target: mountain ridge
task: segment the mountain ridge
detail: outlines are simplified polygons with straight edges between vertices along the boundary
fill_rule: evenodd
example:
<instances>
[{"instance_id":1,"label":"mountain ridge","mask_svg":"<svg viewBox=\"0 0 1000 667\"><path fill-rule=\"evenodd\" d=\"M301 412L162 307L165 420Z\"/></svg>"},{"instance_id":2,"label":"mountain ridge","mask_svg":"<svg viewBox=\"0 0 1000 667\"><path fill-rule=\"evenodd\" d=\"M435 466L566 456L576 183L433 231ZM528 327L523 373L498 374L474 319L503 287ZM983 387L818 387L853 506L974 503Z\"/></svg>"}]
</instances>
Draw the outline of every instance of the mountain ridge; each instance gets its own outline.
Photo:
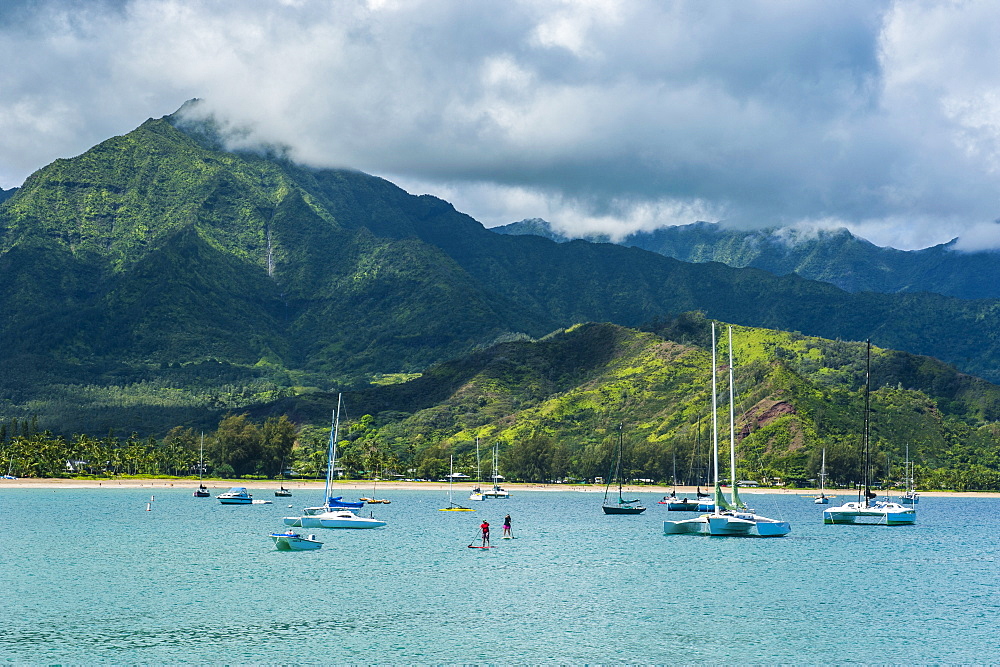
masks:
<instances>
[{"instance_id":1,"label":"mountain ridge","mask_svg":"<svg viewBox=\"0 0 1000 667\"><path fill-rule=\"evenodd\" d=\"M872 291L881 293L928 292L966 299L1000 299L1000 253L995 251L963 252L955 250L956 240L919 250L908 251L880 247L843 229L809 231L773 227L755 230L727 229L716 223L698 222L690 224L632 233L616 242L621 245L641 248L683 261L694 262L718 261L737 268L754 267L779 275L795 273L805 278L829 283L850 292ZM575 239L556 230L545 220L532 218L492 228L494 232L502 234L535 235L562 243ZM596 243L613 243L609 235L596 234L580 237Z\"/></svg>"}]
</instances>

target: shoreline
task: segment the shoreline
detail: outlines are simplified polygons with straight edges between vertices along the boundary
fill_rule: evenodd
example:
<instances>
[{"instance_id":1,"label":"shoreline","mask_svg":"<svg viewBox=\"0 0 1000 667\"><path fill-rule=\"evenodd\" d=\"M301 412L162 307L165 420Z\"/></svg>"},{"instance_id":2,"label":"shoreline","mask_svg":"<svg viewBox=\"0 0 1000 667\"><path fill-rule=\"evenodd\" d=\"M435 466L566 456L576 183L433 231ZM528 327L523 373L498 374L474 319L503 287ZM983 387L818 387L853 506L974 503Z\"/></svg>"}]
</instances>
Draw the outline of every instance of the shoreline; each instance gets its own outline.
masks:
<instances>
[{"instance_id":1,"label":"shoreline","mask_svg":"<svg viewBox=\"0 0 1000 667\"><path fill-rule=\"evenodd\" d=\"M85 480L62 478L20 478L15 480L0 479L0 490L7 488L92 489L117 488L163 488L196 489L200 482L196 479L127 479ZM235 486L256 490L275 490L282 486L290 490L314 491L324 488L324 480L203 480L211 492L221 492ZM602 493L605 485L578 484L504 483L503 487L511 492L522 491L571 491L587 493ZM424 482L380 481L373 491L379 496L383 491L413 490L447 491L450 485L445 482ZM819 493L819 489L777 489L754 487L740 487L740 493L745 495L770 494L812 496ZM1000 498L1000 491L918 491L922 497L963 497ZM667 496L674 487L653 485L627 485L622 488L630 494L645 493ZM335 481L334 490L372 492L372 482L363 480ZM857 492L849 489L826 489L830 498L853 496ZM696 487L677 486L677 496L695 497ZM451 487L461 490L471 490L475 483L464 481Z\"/></svg>"}]
</instances>

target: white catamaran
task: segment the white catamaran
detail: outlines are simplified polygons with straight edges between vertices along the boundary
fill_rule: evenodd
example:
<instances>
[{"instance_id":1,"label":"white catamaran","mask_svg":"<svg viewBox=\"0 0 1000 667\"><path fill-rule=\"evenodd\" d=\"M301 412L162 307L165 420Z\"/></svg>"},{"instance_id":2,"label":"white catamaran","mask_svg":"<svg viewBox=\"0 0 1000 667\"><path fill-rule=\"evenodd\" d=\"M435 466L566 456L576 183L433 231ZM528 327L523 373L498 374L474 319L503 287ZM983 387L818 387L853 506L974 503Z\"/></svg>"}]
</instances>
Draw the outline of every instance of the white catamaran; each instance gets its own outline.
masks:
<instances>
[{"instance_id":1,"label":"white catamaran","mask_svg":"<svg viewBox=\"0 0 1000 667\"><path fill-rule=\"evenodd\" d=\"M791 530L788 522L772 519L758 515L748 508L739 497L736 476L734 390L732 344L732 329L729 327L729 376L730 398L730 444L731 498L728 502L722 493L719 476L719 460L716 374L717 370L715 326L713 321L712 328L712 396L715 497L713 513L678 521L663 521L664 534L694 534L712 536L775 537L787 535Z\"/></svg>"},{"instance_id":2,"label":"white catamaran","mask_svg":"<svg viewBox=\"0 0 1000 667\"><path fill-rule=\"evenodd\" d=\"M859 496L857 501L846 502L842 506L829 508L823 511L823 523L828 524L849 524L906 525L916 523L916 509L885 500L876 500L876 494L870 490L872 470L871 450L869 438L870 428L870 358L871 344L869 339L867 347L863 425L862 430L862 483L859 487Z\"/></svg>"}]
</instances>

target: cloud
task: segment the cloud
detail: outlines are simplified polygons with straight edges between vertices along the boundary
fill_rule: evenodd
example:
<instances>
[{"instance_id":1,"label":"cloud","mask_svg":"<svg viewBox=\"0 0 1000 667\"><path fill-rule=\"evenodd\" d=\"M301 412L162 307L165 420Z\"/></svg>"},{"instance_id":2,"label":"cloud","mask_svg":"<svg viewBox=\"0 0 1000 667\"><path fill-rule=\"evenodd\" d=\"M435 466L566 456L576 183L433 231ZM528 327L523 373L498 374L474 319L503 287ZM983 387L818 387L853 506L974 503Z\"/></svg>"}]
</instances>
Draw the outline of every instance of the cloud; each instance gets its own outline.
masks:
<instances>
[{"instance_id":1,"label":"cloud","mask_svg":"<svg viewBox=\"0 0 1000 667\"><path fill-rule=\"evenodd\" d=\"M846 227L882 245L918 248L975 232L977 247L991 247L990 222L1000 215L1000 72L990 65L1000 60L1000 47L989 29L1000 19L1000 8L991 2L803 3L624 0L468 2L461 0L128 0L89 2L39 0L5 3L0 12L0 58L19 65L0 71L0 186L9 187L56 157L70 156L197 96L256 140L287 145L296 159L313 165L354 167L447 199L489 226L527 217L544 217L563 229L620 233L706 219L743 227L814 224Z\"/></svg>"}]
</instances>

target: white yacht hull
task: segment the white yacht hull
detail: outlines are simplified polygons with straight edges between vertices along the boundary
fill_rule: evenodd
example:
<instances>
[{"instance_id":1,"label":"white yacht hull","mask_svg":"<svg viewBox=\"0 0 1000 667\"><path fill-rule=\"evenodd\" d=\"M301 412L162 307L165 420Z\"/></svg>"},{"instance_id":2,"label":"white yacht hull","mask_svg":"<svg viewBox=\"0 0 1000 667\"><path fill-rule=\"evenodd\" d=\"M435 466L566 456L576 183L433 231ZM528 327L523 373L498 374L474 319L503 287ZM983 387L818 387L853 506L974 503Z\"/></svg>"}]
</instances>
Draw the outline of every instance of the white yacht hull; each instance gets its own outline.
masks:
<instances>
[{"instance_id":1,"label":"white yacht hull","mask_svg":"<svg viewBox=\"0 0 1000 667\"><path fill-rule=\"evenodd\" d=\"M823 519L825 524L863 524L886 525L907 525L914 524L916 520L916 511L897 503L885 502L880 502L870 505L860 502L848 502L841 506L824 510Z\"/></svg>"},{"instance_id":2,"label":"white yacht hull","mask_svg":"<svg viewBox=\"0 0 1000 667\"><path fill-rule=\"evenodd\" d=\"M790 531L790 526L788 522L774 520L749 513L723 513L699 516L695 518L678 521L664 521L664 534L693 534L711 536L775 537L787 535Z\"/></svg>"},{"instance_id":3,"label":"white yacht hull","mask_svg":"<svg viewBox=\"0 0 1000 667\"><path fill-rule=\"evenodd\" d=\"M356 529L375 528L385 526L387 522L366 517L362 517L349 512L329 512L316 515L308 515L300 517L285 517L282 522L289 527L316 528L337 528Z\"/></svg>"}]
</instances>

